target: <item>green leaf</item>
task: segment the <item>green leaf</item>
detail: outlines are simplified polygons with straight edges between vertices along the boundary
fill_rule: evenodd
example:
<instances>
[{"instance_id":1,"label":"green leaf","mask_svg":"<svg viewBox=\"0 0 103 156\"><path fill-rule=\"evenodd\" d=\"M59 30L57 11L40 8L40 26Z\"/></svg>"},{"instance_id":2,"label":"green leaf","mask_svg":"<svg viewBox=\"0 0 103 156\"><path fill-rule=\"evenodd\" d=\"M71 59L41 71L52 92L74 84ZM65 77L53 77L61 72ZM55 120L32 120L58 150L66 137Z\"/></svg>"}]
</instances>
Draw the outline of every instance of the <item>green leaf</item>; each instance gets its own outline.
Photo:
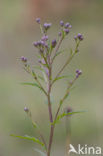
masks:
<instances>
[{"instance_id":1,"label":"green leaf","mask_svg":"<svg viewBox=\"0 0 103 156\"><path fill-rule=\"evenodd\" d=\"M22 139L30 140L43 146L44 146L44 143L43 143L38 139L37 138L26 135L24 136L17 136L13 134L9 135L15 137Z\"/></svg>"},{"instance_id":2,"label":"green leaf","mask_svg":"<svg viewBox=\"0 0 103 156\"><path fill-rule=\"evenodd\" d=\"M56 54L53 59L54 60L57 56L66 51L66 49L65 49L63 50L62 50L56 53Z\"/></svg>"},{"instance_id":3,"label":"green leaf","mask_svg":"<svg viewBox=\"0 0 103 156\"><path fill-rule=\"evenodd\" d=\"M25 82L20 84L25 85L34 86L40 89L42 89L37 83Z\"/></svg>"},{"instance_id":4,"label":"green leaf","mask_svg":"<svg viewBox=\"0 0 103 156\"><path fill-rule=\"evenodd\" d=\"M38 75L38 78L43 81L44 81L44 78L42 76Z\"/></svg>"},{"instance_id":5,"label":"green leaf","mask_svg":"<svg viewBox=\"0 0 103 156\"><path fill-rule=\"evenodd\" d=\"M65 76L61 76L59 77L54 79L53 82L53 83L57 81L58 80L66 78L67 78L71 75L63 75Z\"/></svg>"},{"instance_id":6,"label":"green leaf","mask_svg":"<svg viewBox=\"0 0 103 156\"><path fill-rule=\"evenodd\" d=\"M40 150L35 148L34 150L40 154L42 156L46 156L46 154Z\"/></svg>"},{"instance_id":7,"label":"green leaf","mask_svg":"<svg viewBox=\"0 0 103 156\"><path fill-rule=\"evenodd\" d=\"M63 117L68 116L75 114L83 113L87 111L74 111L76 112L71 112L67 113L63 112L60 116L59 114L57 118L53 123L53 125L54 125L60 121Z\"/></svg>"},{"instance_id":8,"label":"green leaf","mask_svg":"<svg viewBox=\"0 0 103 156\"><path fill-rule=\"evenodd\" d=\"M39 127L38 126L36 123L32 122L33 127L35 128Z\"/></svg>"}]
</instances>

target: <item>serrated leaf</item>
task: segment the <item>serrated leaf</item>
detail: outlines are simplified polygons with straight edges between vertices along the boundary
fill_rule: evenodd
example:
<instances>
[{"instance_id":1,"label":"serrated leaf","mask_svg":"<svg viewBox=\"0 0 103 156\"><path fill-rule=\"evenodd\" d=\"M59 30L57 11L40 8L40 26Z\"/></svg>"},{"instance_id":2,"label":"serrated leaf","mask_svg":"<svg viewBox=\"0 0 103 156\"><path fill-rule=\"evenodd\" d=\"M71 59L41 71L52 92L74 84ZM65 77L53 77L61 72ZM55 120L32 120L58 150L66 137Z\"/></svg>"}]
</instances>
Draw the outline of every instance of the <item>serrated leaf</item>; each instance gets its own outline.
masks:
<instances>
[{"instance_id":1,"label":"serrated leaf","mask_svg":"<svg viewBox=\"0 0 103 156\"><path fill-rule=\"evenodd\" d=\"M37 138L26 135L24 136L18 136L13 134L9 135L15 137L22 139L30 140L43 146L45 145L38 139Z\"/></svg>"},{"instance_id":2,"label":"serrated leaf","mask_svg":"<svg viewBox=\"0 0 103 156\"><path fill-rule=\"evenodd\" d=\"M60 119L64 118L63 117L75 114L83 113L87 111L74 111L76 112L71 112L67 113L63 112L60 116L59 114L57 118L53 123L53 125L54 125L60 121Z\"/></svg>"},{"instance_id":3,"label":"serrated leaf","mask_svg":"<svg viewBox=\"0 0 103 156\"><path fill-rule=\"evenodd\" d=\"M46 154L40 150L35 148L34 150L40 154L42 156L46 156Z\"/></svg>"}]
</instances>

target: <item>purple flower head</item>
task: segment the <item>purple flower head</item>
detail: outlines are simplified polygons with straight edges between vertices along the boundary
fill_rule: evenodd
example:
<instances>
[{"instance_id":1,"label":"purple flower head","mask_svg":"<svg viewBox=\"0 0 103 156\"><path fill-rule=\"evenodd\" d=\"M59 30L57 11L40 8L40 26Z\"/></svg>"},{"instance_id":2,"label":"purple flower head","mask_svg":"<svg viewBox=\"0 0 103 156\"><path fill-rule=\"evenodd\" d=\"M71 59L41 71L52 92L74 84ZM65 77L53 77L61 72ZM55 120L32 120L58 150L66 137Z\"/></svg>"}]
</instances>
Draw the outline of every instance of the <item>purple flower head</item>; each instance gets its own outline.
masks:
<instances>
[{"instance_id":1,"label":"purple flower head","mask_svg":"<svg viewBox=\"0 0 103 156\"><path fill-rule=\"evenodd\" d=\"M66 23L65 26L65 28L68 28L70 25L70 23Z\"/></svg>"},{"instance_id":2,"label":"purple flower head","mask_svg":"<svg viewBox=\"0 0 103 156\"><path fill-rule=\"evenodd\" d=\"M33 44L36 48L38 46L38 42L34 42Z\"/></svg>"},{"instance_id":3,"label":"purple flower head","mask_svg":"<svg viewBox=\"0 0 103 156\"><path fill-rule=\"evenodd\" d=\"M39 25L40 23L40 18L36 18L36 21Z\"/></svg>"},{"instance_id":4,"label":"purple flower head","mask_svg":"<svg viewBox=\"0 0 103 156\"><path fill-rule=\"evenodd\" d=\"M42 46L45 46L45 42L41 40L40 42Z\"/></svg>"},{"instance_id":5,"label":"purple flower head","mask_svg":"<svg viewBox=\"0 0 103 156\"><path fill-rule=\"evenodd\" d=\"M69 25L69 28L72 28L72 25Z\"/></svg>"},{"instance_id":6,"label":"purple flower head","mask_svg":"<svg viewBox=\"0 0 103 156\"><path fill-rule=\"evenodd\" d=\"M50 28L52 24L50 23L44 23L44 27L46 31L47 30Z\"/></svg>"},{"instance_id":7,"label":"purple flower head","mask_svg":"<svg viewBox=\"0 0 103 156\"><path fill-rule=\"evenodd\" d=\"M40 39L43 41L47 41L48 40L48 36L46 35L45 35Z\"/></svg>"},{"instance_id":8,"label":"purple flower head","mask_svg":"<svg viewBox=\"0 0 103 156\"><path fill-rule=\"evenodd\" d=\"M81 41L84 39L82 34L78 33L77 38Z\"/></svg>"},{"instance_id":9,"label":"purple flower head","mask_svg":"<svg viewBox=\"0 0 103 156\"><path fill-rule=\"evenodd\" d=\"M62 32L59 32L58 35L61 36L62 34Z\"/></svg>"},{"instance_id":10,"label":"purple flower head","mask_svg":"<svg viewBox=\"0 0 103 156\"><path fill-rule=\"evenodd\" d=\"M67 35L69 33L69 29L64 29L64 31Z\"/></svg>"},{"instance_id":11,"label":"purple flower head","mask_svg":"<svg viewBox=\"0 0 103 156\"><path fill-rule=\"evenodd\" d=\"M21 61L26 63L27 62L27 58L23 56L21 57Z\"/></svg>"},{"instance_id":12,"label":"purple flower head","mask_svg":"<svg viewBox=\"0 0 103 156\"><path fill-rule=\"evenodd\" d=\"M52 41L52 46L54 49L57 43L56 39L55 39L53 40Z\"/></svg>"},{"instance_id":13,"label":"purple flower head","mask_svg":"<svg viewBox=\"0 0 103 156\"><path fill-rule=\"evenodd\" d=\"M64 26L64 22L62 21L60 21L60 25L63 27Z\"/></svg>"},{"instance_id":14,"label":"purple flower head","mask_svg":"<svg viewBox=\"0 0 103 156\"><path fill-rule=\"evenodd\" d=\"M82 71L78 69L76 71L76 78L78 78L82 73Z\"/></svg>"},{"instance_id":15,"label":"purple flower head","mask_svg":"<svg viewBox=\"0 0 103 156\"><path fill-rule=\"evenodd\" d=\"M74 36L74 39L77 40L77 36Z\"/></svg>"},{"instance_id":16,"label":"purple flower head","mask_svg":"<svg viewBox=\"0 0 103 156\"><path fill-rule=\"evenodd\" d=\"M41 62L42 64L46 64L44 59L42 59Z\"/></svg>"},{"instance_id":17,"label":"purple flower head","mask_svg":"<svg viewBox=\"0 0 103 156\"><path fill-rule=\"evenodd\" d=\"M38 46L41 46L41 41L37 41Z\"/></svg>"},{"instance_id":18,"label":"purple flower head","mask_svg":"<svg viewBox=\"0 0 103 156\"><path fill-rule=\"evenodd\" d=\"M28 113L29 111L30 110L26 107L24 107L24 111Z\"/></svg>"}]
</instances>

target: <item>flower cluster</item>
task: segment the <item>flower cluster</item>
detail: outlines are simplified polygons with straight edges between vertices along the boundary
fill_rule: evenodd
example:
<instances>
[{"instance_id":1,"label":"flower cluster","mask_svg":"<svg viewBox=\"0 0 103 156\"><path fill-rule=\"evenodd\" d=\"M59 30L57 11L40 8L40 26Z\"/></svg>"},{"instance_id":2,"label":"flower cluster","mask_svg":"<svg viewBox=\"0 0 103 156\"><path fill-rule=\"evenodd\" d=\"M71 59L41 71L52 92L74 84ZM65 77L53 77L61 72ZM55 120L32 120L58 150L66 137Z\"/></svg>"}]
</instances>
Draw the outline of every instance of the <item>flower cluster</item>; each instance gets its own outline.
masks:
<instances>
[{"instance_id":1,"label":"flower cluster","mask_svg":"<svg viewBox=\"0 0 103 156\"><path fill-rule=\"evenodd\" d=\"M70 32L70 28L72 28L71 24L69 22L65 23L62 21L60 21L60 25L62 28L62 32L66 32L64 33L67 34ZM59 32L59 37L61 34L61 32Z\"/></svg>"},{"instance_id":2,"label":"flower cluster","mask_svg":"<svg viewBox=\"0 0 103 156\"><path fill-rule=\"evenodd\" d=\"M55 37L52 41L48 35L48 31L51 27L52 25L51 23L47 23L41 24L41 19L36 17L36 21L40 27L40 28L42 35L40 39L40 40L33 42L34 47L37 48L38 52L38 66L34 67L36 66L31 67L28 62L27 58L23 56L21 58L22 63L23 61L24 69L34 78L32 79L36 82L30 83L24 83L25 85L29 85L37 87L43 92L47 99L48 104L48 108L50 125L50 135L49 140L47 143L41 132L39 127L36 123L32 121L33 127L37 129L40 136L41 140L38 139L34 137L28 137L30 136L24 137L20 136L20 138L32 140L37 143L38 143L44 147L45 151L44 155L49 156L50 156L51 152L52 141L53 139L54 131L56 123L61 120L61 118L65 117L65 116L69 117L75 113L79 113L78 111L74 112L71 107L66 107L66 108L62 113L61 109L63 104L68 96L69 96L71 87L72 87L75 82L79 77L82 73L82 71L78 69L76 71L76 75L74 75L74 78L70 81L66 87L66 90L60 100L58 106L58 108L55 114L52 112L51 93L55 82L61 79L64 79L69 77L66 75L62 75L64 70L69 64L73 58L77 53L79 48L79 45L84 38L82 34L78 33L78 35L74 36L75 41L75 45L74 49L70 49L70 53L67 57L64 63L57 72L56 75L53 75L53 71L54 67L53 64L55 60L56 57L62 53L62 49L60 52L60 48L63 41L69 32L72 27L70 23L69 22L65 23L63 22L65 21L60 21L60 29L58 32L58 39ZM30 110L26 107L25 106L24 110L28 116L32 119L32 115ZM39 69L40 72L35 72ZM42 84L42 83L42 82L46 84Z\"/></svg>"},{"instance_id":3,"label":"flower cluster","mask_svg":"<svg viewBox=\"0 0 103 156\"><path fill-rule=\"evenodd\" d=\"M82 71L78 69L76 71L76 78L78 78L82 73Z\"/></svg>"},{"instance_id":4,"label":"flower cluster","mask_svg":"<svg viewBox=\"0 0 103 156\"><path fill-rule=\"evenodd\" d=\"M82 41L84 39L82 34L78 33L78 35L73 37L75 38L74 39L77 41L77 40Z\"/></svg>"}]
</instances>

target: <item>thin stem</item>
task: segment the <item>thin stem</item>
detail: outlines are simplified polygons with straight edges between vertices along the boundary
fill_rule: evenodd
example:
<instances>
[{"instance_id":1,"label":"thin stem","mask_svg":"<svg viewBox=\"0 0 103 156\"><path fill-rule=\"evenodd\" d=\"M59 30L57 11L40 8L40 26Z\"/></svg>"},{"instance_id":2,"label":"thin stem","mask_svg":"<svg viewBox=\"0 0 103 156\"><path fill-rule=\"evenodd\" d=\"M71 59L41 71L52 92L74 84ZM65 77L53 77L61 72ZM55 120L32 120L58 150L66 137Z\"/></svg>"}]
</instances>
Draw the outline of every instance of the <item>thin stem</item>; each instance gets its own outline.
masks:
<instances>
[{"instance_id":1,"label":"thin stem","mask_svg":"<svg viewBox=\"0 0 103 156\"><path fill-rule=\"evenodd\" d=\"M39 134L41 138L41 139L43 142L45 146L46 152L47 150L47 145L43 135L42 135L40 130L38 129Z\"/></svg>"},{"instance_id":2,"label":"thin stem","mask_svg":"<svg viewBox=\"0 0 103 156\"><path fill-rule=\"evenodd\" d=\"M65 68L70 62L75 54L74 52L67 60L66 62L57 74L55 78L55 79L59 77L59 76L63 71Z\"/></svg>"},{"instance_id":3,"label":"thin stem","mask_svg":"<svg viewBox=\"0 0 103 156\"><path fill-rule=\"evenodd\" d=\"M48 89L47 87L48 91L48 104L49 118L51 127L50 130L49 143L48 147L47 156L50 156L51 149L53 138L54 130L54 126L52 125L53 121L53 118L52 109L50 96L51 92L51 84L52 70L52 66L50 62L50 58L48 58L49 60L49 69L48 82Z\"/></svg>"},{"instance_id":4,"label":"thin stem","mask_svg":"<svg viewBox=\"0 0 103 156\"><path fill-rule=\"evenodd\" d=\"M42 86L38 79L36 78L34 78L41 88L46 96L48 96L47 92L45 90Z\"/></svg>"},{"instance_id":5,"label":"thin stem","mask_svg":"<svg viewBox=\"0 0 103 156\"><path fill-rule=\"evenodd\" d=\"M80 41L76 43L76 48L75 46L74 54L73 52L69 58L68 58L66 62L57 74L55 78L54 79L58 78L59 76L70 62L71 62L72 59L78 51L78 46L79 48ZM52 81L52 85L54 82L55 81Z\"/></svg>"},{"instance_id":6,"label":"thin stem","mask_svg":"<svg viewBox=\"0 0 103 156\"><path fill-rule=\"evenodd\" d=\"M56 113L54 121L56 120L60 111L62 105L70 91L69 89L71 88L75 81L76 81L77 77L76 76L72 82L71 82L67 88L67 90L65 94L62 99L61 99Z\"/></svg>"}]
</instances>

